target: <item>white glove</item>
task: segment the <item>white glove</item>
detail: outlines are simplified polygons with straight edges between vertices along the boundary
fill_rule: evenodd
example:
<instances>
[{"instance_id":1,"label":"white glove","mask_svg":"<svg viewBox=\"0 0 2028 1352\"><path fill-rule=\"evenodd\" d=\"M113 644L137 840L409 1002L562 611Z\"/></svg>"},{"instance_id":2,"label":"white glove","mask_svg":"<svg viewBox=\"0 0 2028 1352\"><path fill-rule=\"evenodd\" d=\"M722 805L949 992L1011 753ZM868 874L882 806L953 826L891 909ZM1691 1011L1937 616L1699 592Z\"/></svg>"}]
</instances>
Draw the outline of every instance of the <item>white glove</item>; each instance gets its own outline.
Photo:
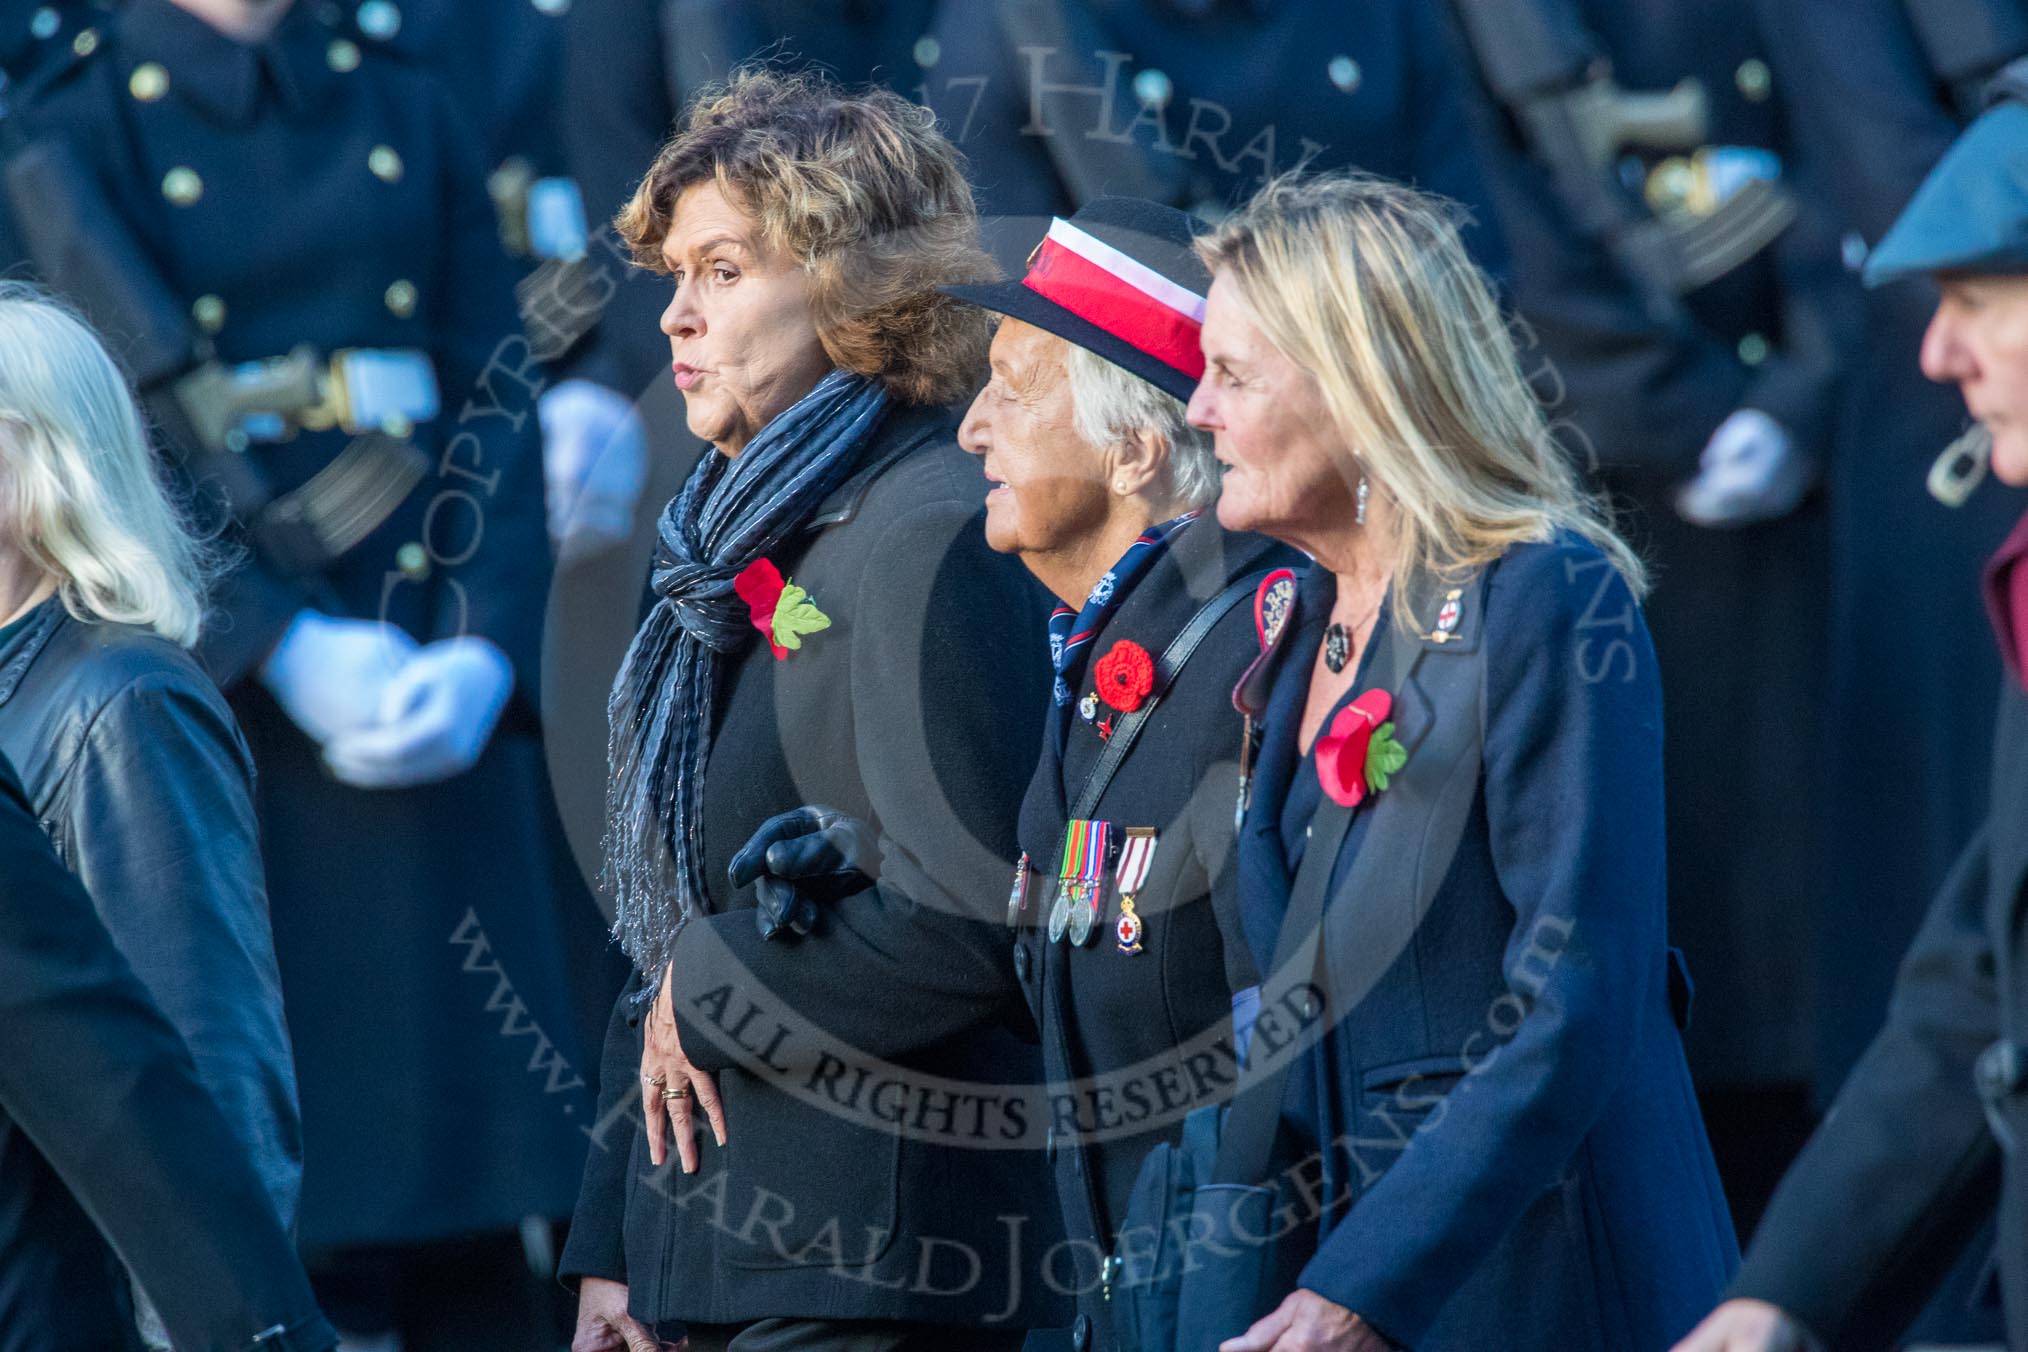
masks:
<instances>
[{"instance_id":1,"label":"white glove","mask_svg":"<svg viewBox=\"0 0 2028 1352\"><path fill-rule=\"evenodd\" d=\"M471 768L487 744L513 687L513 670L505 654L487 639L464 636L433 642L418 648L383 691L376 724L342 733L327 744L324 760L338 779L361 789L406 787L448 779Z\"/></svg>"},{"instance_id":2,"label":"white glove","mask_svg":"<svg viewBox=\"0 0 2028 1352\"><path fill-rule=\"evenodd\" d=\"M537 404L544 442L544 463L549 530L553 541L593 550L622 542L631 536L636 508L646 477L646 431L631 400L589 379L571 379L543 393Z\"/></svg>"},{"instance_id":3,"label":"white glove","mask_svg":"<svg viewBox=\"0 0 2028 1352\"><path fill-rule=\"evenodd\" d=\"M260 679L299 728L321 746L343 731L368 725L378 718L383 692L419 647L413 638L394 624L333 617L308 608L298 612L259 671Z\"/></svg>"},{"instance_id":4,"label":"white glove","mask_svg":"<svg viewBox=\"0 0 2028 1352\"><path fill-rule=\"evenodd\" d=\"M1811 485L1815 473L1807 457L1797 450L1786 430L1768 414L1754 408L1737 409L1714 431L1702 453L1699 472L1677 491L1675 506L1680 516L1693 524L1709 528L1739 527L1780 518L1795 510Z\"/></svg>"}]
</instances>

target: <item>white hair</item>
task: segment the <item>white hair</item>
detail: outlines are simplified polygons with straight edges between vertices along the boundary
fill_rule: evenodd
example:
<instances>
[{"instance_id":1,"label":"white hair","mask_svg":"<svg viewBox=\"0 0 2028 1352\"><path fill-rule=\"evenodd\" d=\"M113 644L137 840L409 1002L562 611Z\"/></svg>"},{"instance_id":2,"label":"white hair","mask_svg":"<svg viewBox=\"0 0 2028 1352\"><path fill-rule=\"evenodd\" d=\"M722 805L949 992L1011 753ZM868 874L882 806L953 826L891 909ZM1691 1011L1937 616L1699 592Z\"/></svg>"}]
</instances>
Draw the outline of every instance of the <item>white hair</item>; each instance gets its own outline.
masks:
<instances>
[{"instance_id":1,"label":"white hair","mask_svg":"<svg viewBox=\"0 0 2028 1352\"><path fill-rule=\"evenodd\" d=\"M1071 393L1076 427L1081 437L1094 447L1111 446L1143 429L1163 437L1169 448L1170 489L1185 507L1201 507L1216 498L1220 485L1220 471L1210 435L1186 423L1186 403L1136 375L1082 347L1066 342L1065 364Z\"/></svg>"},{"instance_id":2,"label":"white hair","mask_svg":"<svg viewBox=\"0 0 2028 1352\"><path fill-rule=\"evenodd\" d=\"M79 619L141 625L186 648L198 641L211 556L159 481L134 396L117 365L89 326L64 305L24 282L0 282L0 539L5 539L55 580L64 606Z\"/></svg>"}]
</instances>

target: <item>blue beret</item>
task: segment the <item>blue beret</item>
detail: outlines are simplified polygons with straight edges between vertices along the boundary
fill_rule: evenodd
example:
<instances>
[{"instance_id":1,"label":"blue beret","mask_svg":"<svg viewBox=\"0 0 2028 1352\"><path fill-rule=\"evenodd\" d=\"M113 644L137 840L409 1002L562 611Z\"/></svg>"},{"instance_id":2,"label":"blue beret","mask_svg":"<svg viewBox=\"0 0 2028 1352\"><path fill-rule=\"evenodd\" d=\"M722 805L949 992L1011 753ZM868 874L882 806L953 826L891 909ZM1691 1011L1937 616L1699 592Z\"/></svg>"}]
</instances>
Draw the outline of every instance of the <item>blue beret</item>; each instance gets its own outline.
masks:
<instances>
[{"instance_id":1,"label":"blue beret","mask_svg":"<svg viewBox=\"0 0 2028 1352\"><path fill-rule=\"evenodd\" d=\"M1869 257L1864 270L1864 282L1871 287L1912 274L1957 271L1996 273L2028 272L2028 105L2010 99L1986 111L1956 140L1924 180L1905 209Z\"/></svg>"}]
</instances>

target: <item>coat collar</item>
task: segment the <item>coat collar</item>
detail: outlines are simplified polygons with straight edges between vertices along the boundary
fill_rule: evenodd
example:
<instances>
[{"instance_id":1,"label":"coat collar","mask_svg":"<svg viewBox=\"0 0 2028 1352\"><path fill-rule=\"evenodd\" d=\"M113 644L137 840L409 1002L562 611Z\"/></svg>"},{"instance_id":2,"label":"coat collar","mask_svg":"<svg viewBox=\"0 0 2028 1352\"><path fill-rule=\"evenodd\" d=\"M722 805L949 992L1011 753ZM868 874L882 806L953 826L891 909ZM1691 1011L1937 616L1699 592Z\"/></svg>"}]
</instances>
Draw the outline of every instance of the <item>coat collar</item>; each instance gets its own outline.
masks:
<instances>
[{"instance_id":1,"label":"coat collar","mask_svg":"<svg viewBox=\"0 0 2028 1352\"><path fill-rule=\"evenodd\" d=\"M25 622L0 647L0 706L11 699L22 680L65 619L67 613L59 597L51 596L30 613Z\"/></svg>"},{"instance_id":2,"label":"coat collar","mask_svg":"<svg viewBox=\"0 0 2028 1352\"><path fill-rule=\"evenodd\" d=\"M120 48L128 73L152 62L167 72L169 93L216 120L241 125L253 120L264 96L277 100L288 113L301 114L317 109L359 58L356 45L346 51L338 34L314 15L312 5L297 2L265 41L249 44L224 35L203 20L167 0L131 0L120 22Z\"/></svg>"},{"instance_id":3,"label":"coat collar","mask_svg":"<svg viewBox=\"0 0 2028 1352\"><path fill-rule=\"evenodd\" d=\"M875 481L893 465L940 434L950 436L954 426L950 410L932 406L895 406L870 441L862 466L830 494L802 529L811 532L846 523L856 515Z\"/></svg>"},{"instance_id":4,"label":"coat collar","mask_svg":"<svg viewBox=\"0 0 2028 1352\"><path fill-rule=\"evenodd\" d=\"M1197 611L1233 580L1268 567L1283 547L1260 535L1223 531L1210 512L1182 530L1109 615L1094 642L1092 662L1087 662L1087 676L1101 649L1117 638L1134 637L1156 658ZM1072 797L1095 762L1104 743L1072 713L1072 724L1061 748L1053 727L1046 725L1033 796L1042 795L1035 806L1046 809L1047 830L1060 832Z\"/></svg>"}]
</instances>

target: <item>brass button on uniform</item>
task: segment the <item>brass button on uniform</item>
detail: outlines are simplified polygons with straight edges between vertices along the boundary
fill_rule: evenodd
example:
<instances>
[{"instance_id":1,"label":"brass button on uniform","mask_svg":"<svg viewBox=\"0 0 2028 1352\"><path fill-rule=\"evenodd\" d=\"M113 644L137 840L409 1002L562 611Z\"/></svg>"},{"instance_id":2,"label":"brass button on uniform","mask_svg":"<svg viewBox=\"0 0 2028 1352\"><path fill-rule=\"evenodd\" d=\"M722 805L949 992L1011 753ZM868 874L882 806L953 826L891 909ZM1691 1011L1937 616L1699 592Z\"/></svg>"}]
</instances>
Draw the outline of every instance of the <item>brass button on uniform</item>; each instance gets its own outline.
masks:
<instances>
[{"instance_id":1,"label":"brass button on uniform","mask_svg":"<svg viewBox=\"0 0 2028 1352\"><path fill-rule=\"evenodd\" d=\"M399 182L403 173L403 163L399 154L390 146L379 144L369 152L368 167L376 177L389 184Z\"/></svg>"},{"instance_id":2,"label":"brass button on uniform","mask_svg":"<svg viewBox=\"0 0 2028 1352\"><path fill-rule=\"evenodd\" d=\"M361 60L360 50L356 44L346 39L336 39L328 45L326 56L327 64L334 72L347 73L357 69Z\"/></svg>"},{"instance_id":3,"label":"brass button on uniform","mask_svg":"<svg viewBox=\"0 0 2028 1352\"><path fill-rule=\"evenodd\" d=\"M361 31L369 37L381 41L389 40L398 33L402 22L402 16L396 5L387 0L364 0L357 10L356 21Z\"/></svg>"},{"instance_id":4,"label":"brass button on uniform","mask_svg":"<svg viewBox=\"0 0 2028 1352\"><path fill-rule=\"evenodd\" d=\"M130 94L138 101L147 102L157 101L168 92L170 81L165 67L155 62L146 62L136 67L130 76L129 83Z\"/></svg>"},{"instance_id":5,"label":"brass button on uniform","mask_svg":"<svg viewBox=\"0 0 2028 1352\"><path fill-rule=\"evenodd\" d=\"M203 184L201 178L193 168L179 165L170 169L163 178L161 188L164 197L174 205L185 207L193 205L203 196Z\"/></svg>"},{"instance_id":6,"label":"brass button on uniform","mask_svg":"<svg viewBox=\"0 0 2028 1352\"><path fill-rule=\"evenodd\" d=\"M1135 96L1144 106L1158 111L1166 107L1173 96L1174 90L1173 80L1163 70L1148 68L1137 73L1132 83Z\"/></svg>"},{"instance_id":7,"label":"brass button on uniform","mask_svg":"<svg viewBox=\"0 0 2028 1352\"><path fill-rule=\"evenodd\" d=\"M934 35L923 35L917 39L912 48L912 55L915 62L919 67L926 69L934 67L941 60L941 46L939 41Z\"/></svg>"},{"instance_id":8,"label":"brass button on uniform","mask_svg":"<svg viewBox=\"0 0 2028 1352\"><path fill-rule=\"evenodd\" d=\"M98 30L88 27L77 33L72 42L72 50L77 57L84 57L91 55L98 47L100 40Z\"/></svg>"},{"instance_id":9,"label":"brass button on uniform","mask_svg":"<svg viewBox=\"0 0 2028 1352\"><path fill-rule=\"evenodd\" d=\"M214 334L220 331L226 319L227 308L222 298L215 294L206 294L199 297L192 305L192 316L203 332Z\"/></svg>"},{"instance_id":10,"label":"brass button on uniform","mask_svg":"<svg viewBox=\"0 0 2028 1352\"><path fill-rule=\"evenodd\" d=\"M1741 94L1751 101L1758 102L1766 100L1771 92L1772 79L1770 69L1766 62L1758 58L1750 58L1740 63L1735 72L1735 82Z\"/></svg>"},{"instance_id":11,"label":"brass button on uniform","mask_svg":"<svg viewBox=\"0 0 2028 1352\"><path fill-rule=\"evenodd\" d=\"M1750 366L1757 366L1766 360L1770 352L1770 347L1766 338L1758 333L1749 333L1740 339L1737 348L1738 356L1743 363Z\"/></svg>"},{"instance_id":12,"label":"brass button on uniform","mask_svg":"<svg viewBox=\"0 0 2028 1352\"><path fill-rule=\"evenodd\" d=\"M389 311L399 318L408 318L414 313L418 300L418 293L414 284L406 279L398 279L388 286L384 294L384 300Z\"/></svg>"},{"instance_id":13,"label":"brass button on uniform","mask_svg":"<svg viewBox=\"0 0 2028 1352\"><path fill-rule=\"evenodd\" d=\"M32 36L39 40L47 40L57 34L61 27L62 19L60 12L53 6L45 5L36 10L30 19L30 31Z\"/></svg>"},{"instance_id":14,"label":"brass button on uniform","mask_svg":"<svg viewBox=\"0 0 2028 1352\"><path fill-rule=\"evenodd\" d=\"M560 17L567 13L571 5L571 0L530 0L533 5L539 12L552 17Z\"/></svg>"},{"instance_id":15,"label":"brass button on uniform","mask_svg":"<svg viewBox=\"0 0 2028 1352\"><path fill-rule=\"evenodd\" d=\"M400 546L396 553L396 566L404 576L413 581L421 581L430 574L430 562L423 544L411 541Z\"/></svg>"},{"instance_id":16,"label":"brass button on uniform","mask_svg":"<svg viewBox=\"0 0 2028 1352\"><path fill-rule=\"evenodd\" d=\"M1331 59L1327 66L1327 75L1333 85L1341 91L1348 94L1356 91L1362 82L1363 74L1357 62L1348 55L1340 54Z\"/></svg>"}]
</instances>

